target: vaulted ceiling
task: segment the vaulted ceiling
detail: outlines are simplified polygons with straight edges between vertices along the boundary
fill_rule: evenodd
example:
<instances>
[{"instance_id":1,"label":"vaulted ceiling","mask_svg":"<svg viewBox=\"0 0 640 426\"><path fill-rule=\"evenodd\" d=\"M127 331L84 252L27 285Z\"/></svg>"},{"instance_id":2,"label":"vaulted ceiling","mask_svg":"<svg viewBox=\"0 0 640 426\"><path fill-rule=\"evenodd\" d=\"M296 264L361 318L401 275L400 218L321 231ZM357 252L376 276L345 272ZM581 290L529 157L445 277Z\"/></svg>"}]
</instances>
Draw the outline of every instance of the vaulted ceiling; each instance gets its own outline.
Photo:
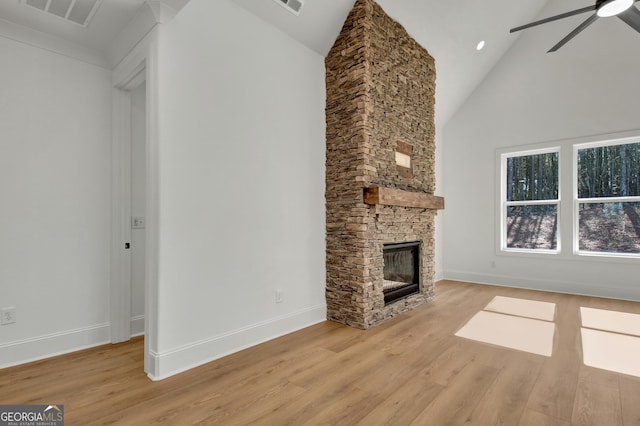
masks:
<instances>
[{"instance_id":1,"label":"vaulted ceiling","mask_svg":"<svg viewBox=\"0 0 640 426\"><path fill-rule=\"evenodd\" d=\"M82 26L25 4L22 0L2 0L0 4L0 18L22 26L28 27L55 37L99 51L103 51L132 18L136 12L146 0L103 0L99 5L94 16L90 21L87 27Z\"/></svg>"},{"instance_id":2,"label":"vaulted ceiling","mask_svg":"<svg viewBox=\"0 0 640 426\"><path fill-rule=\"evenodd\" d=\"M34 43L46 47L54 45L66 44L74 53L80 53L82 59L94 64L107 67L113 67L114 45L118 44L117 39L130 22L143 13L158 14L160 10L170 10L175 14L191 0L77 0L73 2L69 0L0 0L0 34L10 38L19 33L23 40L39 40ZM63 16L65 11L70 15L77 5L95 6L94 12L90 15L86 25L81 25ZM31 32L26 37L24 30ZM136 37L144 34L135 34ZM53 49L61 53L59 49Z\"/></svg>"},{"instance_id":3,"label":"vaulted ceiling","mask_svg":"<svg viewBox=\"0 0 640 426\"><path fill-rule=\"evenodd\" d=\"M436 123L442 127L519 36L508 33L510 28L534 20L549 0L485 0L481 1L457 0L376 0L386 13L405 27L409 34L435 58L437 71L436 94ZM271 0L235 0L238 4L272 24L322 55L326 55L335 39L355 0L306 0L299 16L290 13ZM475 49L480 40L485 40L486 46L481 52Z\"/></svg>"},{"instance_id":4,"label":"vaulted ceiling","mask_svg":"<svg viewBox=\"0 0 640 426\"><path fill-rule=\"evenodd\" d=\"M592 0L563 0L561 5L549 0L485 0L481 1L455 0L376 0L384 10L407 29L408 33L435 58L437 71L436 123L441 129L521 34L509 34L509 28L541 18L542 9L565 11L589 5ZM190 1L221 1L217 0L102 0L88 28L49 15L24 4L24 0L0 0L0 18L5 21L34 29L51 36L101 52L106 51L115 38L143 5L163 3L178 10ZM327 54L355 0L305 0L301 13L297 16L287 11L273 0L233 0L240 6L276 27L323 56ZM487 44L483 50L477 51L476 46L482 39ZM554 31L569 32L576 18L564 28Z\"/></svg>"}]
</instances>

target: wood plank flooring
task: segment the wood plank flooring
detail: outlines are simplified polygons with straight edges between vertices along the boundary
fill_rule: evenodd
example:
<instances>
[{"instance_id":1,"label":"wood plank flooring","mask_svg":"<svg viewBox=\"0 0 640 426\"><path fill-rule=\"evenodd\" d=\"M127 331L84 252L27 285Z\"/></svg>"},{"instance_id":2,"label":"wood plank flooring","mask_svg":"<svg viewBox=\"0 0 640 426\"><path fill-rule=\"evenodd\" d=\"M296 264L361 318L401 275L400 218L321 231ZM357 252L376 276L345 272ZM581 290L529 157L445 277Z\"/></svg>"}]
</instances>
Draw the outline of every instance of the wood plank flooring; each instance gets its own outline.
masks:
<instances>
[{"instance_id":1,"label":"wood plank flooring","mask_svg":"<svg viewBox=\"0 0 640 426\"><path fill-rule=\"evenodd\" d=\"M640 303L443 281L437 283L437 300L367 331L362 331L329 322L325 322L240 352L159 382L151 382L143 372L143 342L140 337L124 344L104 346L11 368L0 370L0 404L64 404L66 425L222 424L227 425L518 425L640 425L640 378L588 367L582 363L579 310L580 306L640 313ZM557 304L556 327L553 356L546 357L498 347L456 337L454 333L496 295L552 302Z\"/></svg>"}]
</instances>

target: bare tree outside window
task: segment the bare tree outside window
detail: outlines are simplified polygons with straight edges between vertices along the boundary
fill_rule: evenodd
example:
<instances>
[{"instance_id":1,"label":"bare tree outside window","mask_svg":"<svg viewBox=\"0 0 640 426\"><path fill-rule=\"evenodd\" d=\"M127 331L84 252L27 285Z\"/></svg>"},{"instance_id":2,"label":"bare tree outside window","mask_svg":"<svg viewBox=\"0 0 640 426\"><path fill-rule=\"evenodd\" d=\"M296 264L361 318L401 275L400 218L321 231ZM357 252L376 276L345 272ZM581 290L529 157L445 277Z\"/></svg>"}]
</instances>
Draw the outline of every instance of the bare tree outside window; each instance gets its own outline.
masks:
<instances>
[{"instance_id":1,"label":"bare tree outside window","mask_svg":"<svg viewBox=\"0 0 640 426\"><path fill-rule=\"evenodd\" d=\"M640 143L634 143L600 145L577 149L577 206L578 234L577 245L580 252L631 254L640 254Z\"/></svg>"},{"instance_id":2,"label":"bare tree outside window","mask_svg":"<svg viewBox=\"0 0 640 426\"><path fill-rule=\"evenodd\" d=\"M558 249L558 214L559 192L559 152L545 152L505 157L505 163L506 182L504 206L506 223L504 247L508 249L543 250L549 250L554 251Z\"/></svg>"}]
</instances>

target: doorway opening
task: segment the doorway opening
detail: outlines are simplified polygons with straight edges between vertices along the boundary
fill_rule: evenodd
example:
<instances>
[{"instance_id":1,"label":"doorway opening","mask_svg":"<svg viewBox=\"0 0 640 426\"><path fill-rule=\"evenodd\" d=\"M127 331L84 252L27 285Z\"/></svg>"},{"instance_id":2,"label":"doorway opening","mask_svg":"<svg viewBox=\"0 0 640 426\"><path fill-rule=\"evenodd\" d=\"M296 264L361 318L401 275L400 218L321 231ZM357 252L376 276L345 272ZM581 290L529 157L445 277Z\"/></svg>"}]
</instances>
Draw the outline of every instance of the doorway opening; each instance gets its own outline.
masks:
<instances>
[{"instance_id":1,"label":"doorway opening","mask_svg":"<svg viewBox=\"0 0 640 426\"><path fill-rule=\"evenodd\" d=\"M149 131L152 127L150 123L149 105L151 105L145 58L122 72L115 72L113 98L112 190L112 207L111 343L127 342L134 336L144 335L144 371L152 377L154 370L151 357L151 346L150 332L153 307L150 297L152 286L153 256L148 255L155 252L148 247L153 241L154 232L148 232L154 223L150 200L149 155Z\"/></svg>"},{"instance_id":2,"label":"doorway opening","mask_svg":"<svg viewBox=\"0 0 640 426\"><path fill-rule=\"evenodd\" d=\"M145 249L146 241L146 139L146 81L142 83L130 91L131 106L130 173L130 212L131 234L130 246L131 268L131 312L130 316L131 328L131 336L144 335L145 307L145 275L146 253Z\"/></svg>"}]
</instances>

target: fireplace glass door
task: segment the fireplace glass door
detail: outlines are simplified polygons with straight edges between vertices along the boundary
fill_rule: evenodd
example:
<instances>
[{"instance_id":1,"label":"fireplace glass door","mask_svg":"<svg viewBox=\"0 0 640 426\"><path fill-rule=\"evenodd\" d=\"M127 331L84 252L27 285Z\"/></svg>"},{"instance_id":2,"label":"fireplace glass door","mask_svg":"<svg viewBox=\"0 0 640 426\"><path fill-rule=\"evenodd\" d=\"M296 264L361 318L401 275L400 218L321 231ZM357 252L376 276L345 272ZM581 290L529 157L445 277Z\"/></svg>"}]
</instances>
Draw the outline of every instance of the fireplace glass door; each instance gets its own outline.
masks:
<instances>
[{"instance_id":1,"label":"fireplace glass door","mask_svg":"<svg viewBox=\"0 0 640 426\"><path fill-rule=\"evenodd\" d=\"M419 274L420 256L420 241L402 243L384 244L383 248L384 266L383 272L384 276L383 288L385 305L413 294L419 293L420 278Z\"/></svg>"}]
</instances>

